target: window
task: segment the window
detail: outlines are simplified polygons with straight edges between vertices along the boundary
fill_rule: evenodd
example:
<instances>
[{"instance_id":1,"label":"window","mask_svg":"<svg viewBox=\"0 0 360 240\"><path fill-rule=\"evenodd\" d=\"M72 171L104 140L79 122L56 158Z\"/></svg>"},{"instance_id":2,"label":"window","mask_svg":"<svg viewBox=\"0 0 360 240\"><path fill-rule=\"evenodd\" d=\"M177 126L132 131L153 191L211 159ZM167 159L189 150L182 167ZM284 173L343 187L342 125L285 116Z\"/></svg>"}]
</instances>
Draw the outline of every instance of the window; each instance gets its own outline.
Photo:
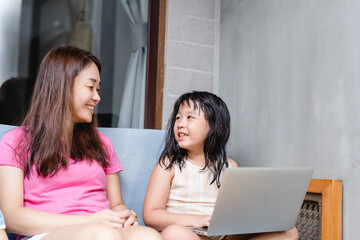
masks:
<instances>
[{"instance_id":1,"label":"window","mask_svg":"<svg viewBox=\"0 0 360 240\"><path fill-rule=\"evenodd\" d=\"M119 122L119 114L124 95L125 82L130 56L134 50L134 42L131 37L133 32L129 23L129 14L121 1L115 0L18 0L9 1L1 7L0 18L3 23L0 27L0 31L5 33L0 38L0 64L3 63L4 69L0 69L0 123L11 124L19 124L21 120L21 115L30 98L35 81L38 68L41 60L48 50L57 45L64 45L69 44L78 46L90 51L100 59L103 64L101 94L102 99L96 111L100 126L117 127ZM131 5L129 10L139 7L145 26L148 18L150 20L149 27L151 34L145 33L145 41L135 44L149 46L148 55L145 59L145 67L146 87L142 102L143 109L140 115L145 116L142 125L148 128L161 128L161 106L162 98L158 97L162 87L162 77L159 73L159 65L163 60L163 44L159 47L159 41L163 41L164 25L164 17L165 1L157 0L132 0L123 2L136 5ZM146 64L147 59L152 59L151 63ZM162 18L162 28L158 27ZM152 8L148 12L148 6Z\"/></svg>"}]
</instances>

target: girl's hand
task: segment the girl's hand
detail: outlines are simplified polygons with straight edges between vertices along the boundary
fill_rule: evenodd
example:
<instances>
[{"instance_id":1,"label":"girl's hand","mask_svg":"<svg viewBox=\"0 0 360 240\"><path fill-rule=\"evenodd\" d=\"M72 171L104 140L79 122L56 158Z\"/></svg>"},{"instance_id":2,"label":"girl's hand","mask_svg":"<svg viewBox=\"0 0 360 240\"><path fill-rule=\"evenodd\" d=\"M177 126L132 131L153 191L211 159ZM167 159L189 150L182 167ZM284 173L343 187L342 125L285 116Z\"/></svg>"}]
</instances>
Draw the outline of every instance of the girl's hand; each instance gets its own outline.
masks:
<instances>
[{"instance_id":1,"label":"girl's hand","mask_svg":"<svg viewBox=\"0 0 360 240\"><path fill-rule=\"evenodd\" d=\"M208 227L211 219L211 215L194 215L194 220L192 224L193 227Z\"/></svg>"},{"instance_id":2,"label":"girl's hand","mask_svg":"<svg viewBox=\"0 0 360 240\"><path fill-rule=\"evenodd\" d=\"M91 222L96 223L100 223L105 224L112 227L116 228L120 228L124 227L125 223L127 219L123 217L123 215L115 211L109 209L105 209L103 210L102 210L93 214L89 215L90 219Z\"/></svg>"}]
</instances>

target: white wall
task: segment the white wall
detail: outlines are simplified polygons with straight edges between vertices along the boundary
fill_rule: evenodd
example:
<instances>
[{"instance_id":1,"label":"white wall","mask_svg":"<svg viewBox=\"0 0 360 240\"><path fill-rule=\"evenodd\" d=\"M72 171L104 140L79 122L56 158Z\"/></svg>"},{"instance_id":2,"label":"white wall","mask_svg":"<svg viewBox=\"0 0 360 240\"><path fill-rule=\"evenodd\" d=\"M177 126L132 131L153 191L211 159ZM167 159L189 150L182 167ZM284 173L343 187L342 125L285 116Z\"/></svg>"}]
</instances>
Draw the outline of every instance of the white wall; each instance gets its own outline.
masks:
<instances>
[{"instance_id":1,"label":"white wall","mask_svg":"<svg viewBox=\"0 0 360 240\"><path fill-rule=\"evenodd\" d=\"M21 10L21 0L14 0L10 1L4 0L0 0L0 64L0 85L9 78L18 76L18 60L20 28Z\"/></svg>"},{"instance_id":2,"label":"white wall","mask_svg":"<svg viewBox=\"0 0 360 240\"><path fill-rule=\"evenodd\" d=\"M284 0L228 0L221 2L219 94L228 104L232 117L232 130L229 149L231 155L242 166L314 166L313 178L343 179L343 240L360 239L360 173L360 45L360 0L296 0L292 1Z\"/></svg>"}]
</instances>

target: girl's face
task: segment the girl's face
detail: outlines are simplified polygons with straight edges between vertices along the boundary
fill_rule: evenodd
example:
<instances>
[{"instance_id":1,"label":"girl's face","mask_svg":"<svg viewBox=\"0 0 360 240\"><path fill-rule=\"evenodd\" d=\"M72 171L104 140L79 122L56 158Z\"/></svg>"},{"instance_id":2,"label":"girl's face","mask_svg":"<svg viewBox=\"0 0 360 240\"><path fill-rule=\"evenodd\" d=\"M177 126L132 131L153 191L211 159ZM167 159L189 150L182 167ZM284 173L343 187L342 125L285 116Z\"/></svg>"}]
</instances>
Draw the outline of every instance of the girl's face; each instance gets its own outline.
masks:
<instances>
[{"instance_id":1,"label":"girl's face","mask_svg":"<svg viewBox=\"0 0 360 240\"><path fill-rule=\"evenodd\" d=\"M87 123L91 123L92 119L94 108L100 100L98 92L100 88L100 75L97 66L93 62L86 67L75 77L73 86L72 95L72 118L73 123L81 123L79 122Z\"/></svg>"},{"instance_id":2,"label":"girl's face","mask_svg":"<svg viewBox=\"0 0 360 240\"><path fill-rule=\"evenodd\" d=\"M203 151L204 142L210 129L208 122L205 117L204 112L200 109L194 109L193 101L190 101L190 106L186 103L181 104L179 108L174 126L174 132L175 138L181 148L185 149L189 151Z\"/></svg>"}]
</instances>

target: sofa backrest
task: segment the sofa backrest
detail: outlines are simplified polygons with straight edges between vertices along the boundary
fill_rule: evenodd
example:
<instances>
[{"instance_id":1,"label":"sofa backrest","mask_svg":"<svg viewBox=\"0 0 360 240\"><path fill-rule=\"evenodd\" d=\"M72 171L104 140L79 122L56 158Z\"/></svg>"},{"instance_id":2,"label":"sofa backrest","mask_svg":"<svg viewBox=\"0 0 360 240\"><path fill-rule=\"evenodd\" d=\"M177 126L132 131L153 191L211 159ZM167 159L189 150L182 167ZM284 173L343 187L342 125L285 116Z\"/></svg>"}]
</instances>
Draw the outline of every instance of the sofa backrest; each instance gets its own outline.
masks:
<instances>
[{"instance_id":1,"label":"sofa backrest","mask_svg":"<svg viewBox=\"0 0 360 240\"><path fill-rule=\"evenodd\" d=\"M138 216L138 221L140 225L144 225L142 218L142 211L143 203L148 181L152 171L161 153L163 146L166 131L162 130L139 129L117 128L99 128L99 130L110 138L114 146L116 152L124 169L120 174L121 189L125 205L136 212ZM0 140L4 133L16 127L8 125L0 124Z\"/></svg>"},{"instance_id":2,"label":"sofa backrest","mask_svg":"<svg viewBox=\"0 0 360 240\"><path fill-rule=\"evenodd\" d=\"M139 224L144 225L142 217L142 208L148 181L152 171L161 153L163 146L166 131L162 130L138 129L114 128L99 128L99 130L110 138L113 144L124 170L120 174L121 189L125 205L136 212L138 216L138 220Z\"/></svg>"}]
</instances>

